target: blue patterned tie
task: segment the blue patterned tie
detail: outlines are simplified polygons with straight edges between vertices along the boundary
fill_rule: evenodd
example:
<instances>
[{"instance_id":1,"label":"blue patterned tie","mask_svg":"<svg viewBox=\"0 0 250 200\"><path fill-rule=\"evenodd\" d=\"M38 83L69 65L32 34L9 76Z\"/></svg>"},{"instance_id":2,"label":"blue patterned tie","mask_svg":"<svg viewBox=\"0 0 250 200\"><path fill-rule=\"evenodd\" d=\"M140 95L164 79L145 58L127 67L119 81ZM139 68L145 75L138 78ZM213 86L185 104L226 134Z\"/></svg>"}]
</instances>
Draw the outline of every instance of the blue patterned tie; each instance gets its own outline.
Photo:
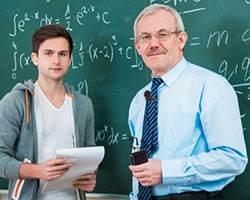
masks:
<instances>
[{"instance_id":1,"label":"blue patterned tie","mask_svg":"<svg viewBox=\"0 0 250 200\"><path fill-rule=\"evenodd\" d=\"M152 100L146 102L145 112L144 116L143 129L141 145L141 150L146 150L149 157L150 159L154 153L158 150L158 88L160 84L164 81L160 78L153 78L151 89L151 95L150 99ZM151 192L151 187L146 187L142 186L139 182L139 199L142 200L150 200L152 199Z\"/></svg>"}]
</instances>

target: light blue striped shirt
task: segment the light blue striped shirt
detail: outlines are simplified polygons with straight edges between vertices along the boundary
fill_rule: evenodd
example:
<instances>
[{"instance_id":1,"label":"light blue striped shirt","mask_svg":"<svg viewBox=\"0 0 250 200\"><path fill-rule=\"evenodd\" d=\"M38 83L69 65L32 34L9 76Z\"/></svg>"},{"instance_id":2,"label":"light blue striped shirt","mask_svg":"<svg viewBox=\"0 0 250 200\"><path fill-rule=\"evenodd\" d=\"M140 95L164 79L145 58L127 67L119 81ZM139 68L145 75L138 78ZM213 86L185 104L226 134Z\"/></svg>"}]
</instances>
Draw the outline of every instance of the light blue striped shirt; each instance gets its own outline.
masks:
<instances>
[{"instance_id":1,"label":"light blue striped shirt","mask_svg":"<svg viewBox=\"0 0 250 200\"><path fill-rule=\"evenodd\" d=\"M226 185L234 180L235 176L243 172L247 163L247 156L238 104L237 97L233 89L224 77L208 70L188 62L183 58L178 65L161 77L165 81L159 86L158 93L159 100L158 123L158 130L159 150L154 154L153 158L162 160L162 173L163 183L152 187L152 192L154 196L160 196L169 194L203 190L210 191L216 191L220 190ZM131 103L129 113L129 124L132 135L141 139L144 114L146 100L145 102L144 91L150 90L151 82L138 92ZM133 190L130 195L131 199L135 199L138 192L138 184L135 178L133 178Z\"/></svg>"}]
</instances>

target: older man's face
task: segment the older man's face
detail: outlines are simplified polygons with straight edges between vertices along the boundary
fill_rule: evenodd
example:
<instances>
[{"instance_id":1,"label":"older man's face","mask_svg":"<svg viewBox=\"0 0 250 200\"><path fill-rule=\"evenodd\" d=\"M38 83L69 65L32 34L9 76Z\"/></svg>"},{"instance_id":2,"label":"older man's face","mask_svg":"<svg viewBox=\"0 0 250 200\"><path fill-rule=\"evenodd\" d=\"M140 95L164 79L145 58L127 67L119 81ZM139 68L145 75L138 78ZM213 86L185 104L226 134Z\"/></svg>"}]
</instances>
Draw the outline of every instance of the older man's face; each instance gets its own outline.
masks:
<instances>
[{"instance_id":1,"label":"older man's face","mask_svg":"<svg viewBox=\"0 0 250 200\"><path fill-rule=\"evenodd\" d=\"M154 76L159 77L164 74L177 64L181 59L183 55L183 49L185 45L187 38L186 32L176 33L176 22L174 16L170 12L160 9L156 13L144 16L137 24L137 32L139 39L135 41L135 45L138 52L142 57L146 65L152 72Z\"/></svg>"}]
</instances>

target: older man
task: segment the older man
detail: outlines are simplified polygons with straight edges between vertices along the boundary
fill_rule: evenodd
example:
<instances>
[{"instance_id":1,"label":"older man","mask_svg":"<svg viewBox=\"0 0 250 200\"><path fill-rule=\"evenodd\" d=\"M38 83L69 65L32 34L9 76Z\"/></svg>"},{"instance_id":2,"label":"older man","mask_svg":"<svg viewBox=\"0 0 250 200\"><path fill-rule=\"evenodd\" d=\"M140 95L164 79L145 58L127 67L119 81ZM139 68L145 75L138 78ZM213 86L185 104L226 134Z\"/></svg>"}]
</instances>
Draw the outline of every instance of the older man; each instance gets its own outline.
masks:
<instances>
[{"instance_id":1,"label":"older man","mask_svg":"<svg viewBox=\"0 0 250 200\"><path fill-rule=\"evenodd\" d=\"M187 34L184 30L184 26L181 18L177 11L170 7L164 5L154 4L147 7L139 14L134 24L135 46L144 63L152 71L152 81L137 93L130 106L129 115L129 123L133 137L139 138L141 149L146 150L149 158L148 162L142 164L129 166L133 176L133 190L130 195L130 199L139 199L143 200L154 199L162 200L167 199L190 200L196 199L217 200L223 199L221 189L234 180L235 176L241 174L244 170L248 161L237 99L235 92L229 83L219 75L189 62L183 56L183 50L187 40Z\"/></svg>"}]
</instances>

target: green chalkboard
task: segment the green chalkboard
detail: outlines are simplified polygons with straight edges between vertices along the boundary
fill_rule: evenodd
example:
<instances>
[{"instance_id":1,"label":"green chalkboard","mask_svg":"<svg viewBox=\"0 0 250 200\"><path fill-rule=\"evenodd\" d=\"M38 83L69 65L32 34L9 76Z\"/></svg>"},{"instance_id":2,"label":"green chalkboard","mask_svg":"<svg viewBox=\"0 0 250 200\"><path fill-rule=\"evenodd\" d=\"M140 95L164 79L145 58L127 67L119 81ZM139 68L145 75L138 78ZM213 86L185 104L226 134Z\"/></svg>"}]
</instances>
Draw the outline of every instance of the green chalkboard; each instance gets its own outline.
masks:
<instances>
[{"instance_id":1,"label":"green chalkboard","mask_svg":"<svg viewBox=\"0 0 250 200\"><path fill-rule=\"evenodd\" d=\"M249 22L250 12L250 0L135 0L131 1L119 0L94 0L76 1L64 0L43 0L35 1L31 0L19 1L10 0L2 2L0 9L1 16L0 21L0 58L1 62L0 73L0 99L18 82L23 82L31 78L36 80L37 72L30 59L31 49L31 37L35 29L42 25L49 24L59 24L68 29L72 36L74 41L73 61L65 81L73 85L78 90L92 99L94 106L96 122L95 124L96 144L105 146L106 152L105 158L100 167L97 182L96 193L128 194L131 187L131 175L128 169L130 162L130 145L127 139L130 135L127 123L128 110L130 102L137 91L150 81L150 72L145 66L135 50L133 43L133 22L140 10L151 3L162 3L172 6L178 10L183 18L189 38L185 50L185 56L188 60L225 76L234 87L238 95L246 143L250 146L250 69L250 26ZM249 186L250 168L248 167L244 173L223 190L226 199L233 200L244 200L249 199ZM6 180L0 179L0 189L6 189L8 185Z\"/></svg>"}]
</instances>

